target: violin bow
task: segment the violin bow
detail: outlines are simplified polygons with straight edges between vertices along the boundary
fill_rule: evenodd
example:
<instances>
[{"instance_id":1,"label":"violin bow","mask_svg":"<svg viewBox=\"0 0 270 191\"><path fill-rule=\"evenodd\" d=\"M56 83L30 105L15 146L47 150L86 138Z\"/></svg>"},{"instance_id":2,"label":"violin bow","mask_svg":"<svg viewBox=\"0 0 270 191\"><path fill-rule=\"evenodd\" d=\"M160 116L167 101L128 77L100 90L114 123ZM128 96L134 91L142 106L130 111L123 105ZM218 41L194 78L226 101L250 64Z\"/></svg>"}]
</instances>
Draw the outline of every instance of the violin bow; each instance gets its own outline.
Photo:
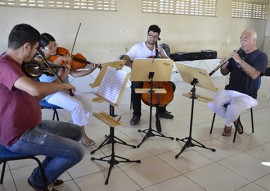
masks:
<instances>
[{"instance_id":1,"label":"violin bow","mask_svg":"<svg viewBox=\"0 0 270 191\"><path fill-rule=\"evenodd\" d=\"M81 26L81 23L79 23L79 26L76 34L72 48L70 55L72 56L73 51L75 46L77 37ZM75 61L77 59L78 62L78 59L76 58L74 58ZM102 65L98 65L98 69L100 66ZM95 64L91 62L89 62L92 64Z\"/></svg>"},{"instance_id":2,"label":"violin bow","mask_svg":"<svg viewBox=\"0 0 270 191\"><path fill-rule=\"evenodd\" d=\"M71 54L72 55L76 41L78 35L81 25L81 23L79 23L79 26L76 34L72 48L70 55Z\"/></svg>"},{"instance_id":3,"label":"violin bow","mask_svg":"<svg viewBox=\"0 0 270 191\"><path fill-rule=\"evenodd\" d=\"M46 67L48 67L51 72L61 81L59 82L65 83L63 81L59 76L53 69L47 61L42 54L39 49L36 49L36 50L38 54L41 58L44 63L45 63ZM73 90L69 90L70 97L71 95L72 97L75 96L72 91Z\"/></svg>"}]
</instances>

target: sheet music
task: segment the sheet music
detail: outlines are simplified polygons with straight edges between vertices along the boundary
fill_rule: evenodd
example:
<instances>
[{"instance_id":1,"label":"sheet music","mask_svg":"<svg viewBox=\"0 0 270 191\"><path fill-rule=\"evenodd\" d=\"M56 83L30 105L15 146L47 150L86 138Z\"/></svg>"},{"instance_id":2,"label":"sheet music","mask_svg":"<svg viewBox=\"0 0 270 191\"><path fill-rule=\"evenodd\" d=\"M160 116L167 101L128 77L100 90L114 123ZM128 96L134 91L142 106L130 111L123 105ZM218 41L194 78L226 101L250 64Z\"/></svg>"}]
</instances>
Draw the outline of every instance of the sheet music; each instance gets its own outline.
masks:
<instances>
[{"instance_id":1,"label":"sheet music","mask_svg":"<svg viewBox=\"0 0 270 191\"><path fill-rule=\"evenodd\" d=\"M127 74L125 71L119 70L116 69L110 66L108 66L108 67L105 74L97 93L99 95L103 97L113 103L116 104L122 89L124 83L127 76Z\"/></svg>"},{"instance_id":2,"label":"sheet music","mask_svg":"<svg viewBox=\"0 0 270 191\"><path fill-rule=\"evenodd\" d=\"M101 82L103 78L103 76L104 76L108 66L113 66L111 67L117 68L121 70L123 67L125 63L125 61L124 60L120 60L118 61L110 62L106 63L103 65L101 70L95 80L93 84L91 84L91 86L92 88L100 86Z\"/></svg>"}]
</instances>

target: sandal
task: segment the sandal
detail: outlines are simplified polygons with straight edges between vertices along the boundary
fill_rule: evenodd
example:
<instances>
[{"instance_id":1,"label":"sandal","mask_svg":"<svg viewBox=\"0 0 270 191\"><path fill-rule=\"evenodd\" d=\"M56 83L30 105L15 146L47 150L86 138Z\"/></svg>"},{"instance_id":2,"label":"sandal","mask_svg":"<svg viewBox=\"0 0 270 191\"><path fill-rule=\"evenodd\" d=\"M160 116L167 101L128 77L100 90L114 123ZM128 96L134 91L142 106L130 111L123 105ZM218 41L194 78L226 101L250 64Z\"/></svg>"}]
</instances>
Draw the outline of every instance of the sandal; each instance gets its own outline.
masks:
<instances>
[{"instance_id":1,"label":"sandal","mask_svg":"<svg viewBox=\"0 0 270 191\"><path fill-rule=\"evenodd\" d=\"M226 127L225 125L224 130L222 134L222 136L231 136L232 127Z\"/></svg>"},{"instance_id":2,"label":"sandal","mask_svg":"<svg viewBox=\"0 0 270 191\"><path fill-rule=\"evenodd\" d=\"M240 118L238 118L234 123L234 125L236 129L236 130L239 134L243 134L244 130L243 131L243 126L240 120Z\"/></svg>"},{"instance_id":3,"label":"sandal","mask_svg":"<svg viewBox=\"0 0 270 191\"><path fill-rule=\"evenodd\" d=\"M85 143L85 141L84 143L81 139L79 142L83 145L86 146L86 147L95 145L95 141L94 141L90 139L90 141Z\"/></svg>"}]
</instances>

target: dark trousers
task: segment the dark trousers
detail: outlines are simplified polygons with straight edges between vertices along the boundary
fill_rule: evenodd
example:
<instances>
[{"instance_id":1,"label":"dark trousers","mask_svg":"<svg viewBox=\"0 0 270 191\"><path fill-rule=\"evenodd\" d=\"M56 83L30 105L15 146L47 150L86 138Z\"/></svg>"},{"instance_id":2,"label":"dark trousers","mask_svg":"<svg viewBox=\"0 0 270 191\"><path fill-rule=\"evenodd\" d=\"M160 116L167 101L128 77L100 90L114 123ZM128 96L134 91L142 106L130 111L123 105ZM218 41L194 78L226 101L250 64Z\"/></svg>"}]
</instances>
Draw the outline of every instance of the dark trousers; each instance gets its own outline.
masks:
<instances>
[{"instance_id":1,"label":"dark trousers","mask_svg":"<svg viewBox=\"0 0 270 191\"><path fill-rule=\"evenodd\" d=\"M131 82L131 98L133 110L133 115L137 116L141 116L141 94L136 94L135 91L136 88L142 88L143 86L143 82L139 82L141 81L137 82ZM161 113L166 112L166 106L162 107L159 107L159 111L157 112ZM172 84L173 91L175 91L176 87L174 83L173 82L169 82Z\"/></svg>"}]
</instances>

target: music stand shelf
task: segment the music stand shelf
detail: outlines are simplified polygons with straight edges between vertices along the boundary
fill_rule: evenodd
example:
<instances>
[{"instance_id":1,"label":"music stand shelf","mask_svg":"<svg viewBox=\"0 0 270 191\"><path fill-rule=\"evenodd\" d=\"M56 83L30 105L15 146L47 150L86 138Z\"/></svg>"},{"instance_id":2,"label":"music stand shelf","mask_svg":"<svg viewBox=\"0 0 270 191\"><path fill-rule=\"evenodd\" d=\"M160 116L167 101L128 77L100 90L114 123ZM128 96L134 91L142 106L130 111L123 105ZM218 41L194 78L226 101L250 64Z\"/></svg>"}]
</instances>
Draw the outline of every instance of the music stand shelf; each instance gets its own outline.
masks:
<instances>
[{"instance_id":1,"label":"music stand shelf","mask_svg":"<svg viewBox=\"0 0 270 191\"><path fill-rule=\"evenodd\" d=\"M213 91L217 91L217 88L215 88L211 79L209 75L206 70L192 67L183 65L181 64L176 64L177 68L184 82L191 84L192 86L190 93L186 94L184 94L184 96L191 95L190 97L192 101L191 108L190 125L189 132L189 136L181 139L176 137L176 141L181 141L185 143L180 152L175 156L176 160L182 152L186 149L190 147L199 147L210 150L214 152L216 151L215 149L206 147L206 146L192 138L193 117L194 105L194 100L199 98L197 97L196 96L196 85L203 88ZM210 100L208 98L204 97L203 98L204 101ZM194 141L195 143L192 142Z\"/></svg>"}]
</instances>

